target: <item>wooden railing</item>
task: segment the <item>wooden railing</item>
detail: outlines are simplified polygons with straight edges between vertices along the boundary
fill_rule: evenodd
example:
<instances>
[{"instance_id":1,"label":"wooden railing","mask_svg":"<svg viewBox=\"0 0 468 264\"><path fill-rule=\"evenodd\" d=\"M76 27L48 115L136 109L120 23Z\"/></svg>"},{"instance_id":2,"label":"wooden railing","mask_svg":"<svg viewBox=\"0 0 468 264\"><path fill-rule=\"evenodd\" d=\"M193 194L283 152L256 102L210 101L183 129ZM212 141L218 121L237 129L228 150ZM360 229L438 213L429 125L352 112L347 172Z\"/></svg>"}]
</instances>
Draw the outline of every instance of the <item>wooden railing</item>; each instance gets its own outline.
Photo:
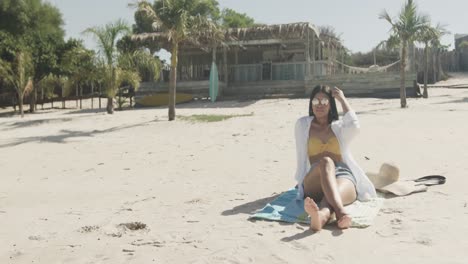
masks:
<instances>
[{"instance_id":1,"label":"wooden railing","mask_svg":"<svg viewBox=\"0 0 468 264\"><path fill-rule=\"evenodd\" d=\"M261 64L241 64L229 66L229 81L234 83L239 82L247 82L269 80L304 80L307 75L307 68L306 62L298 62L276 63L265 62ZM330 66L334 67L334 65L329 65L329 61L316 61L310 63L309 71L309 76L321 76L330 74Z\"/></svg>"}]
</instances>

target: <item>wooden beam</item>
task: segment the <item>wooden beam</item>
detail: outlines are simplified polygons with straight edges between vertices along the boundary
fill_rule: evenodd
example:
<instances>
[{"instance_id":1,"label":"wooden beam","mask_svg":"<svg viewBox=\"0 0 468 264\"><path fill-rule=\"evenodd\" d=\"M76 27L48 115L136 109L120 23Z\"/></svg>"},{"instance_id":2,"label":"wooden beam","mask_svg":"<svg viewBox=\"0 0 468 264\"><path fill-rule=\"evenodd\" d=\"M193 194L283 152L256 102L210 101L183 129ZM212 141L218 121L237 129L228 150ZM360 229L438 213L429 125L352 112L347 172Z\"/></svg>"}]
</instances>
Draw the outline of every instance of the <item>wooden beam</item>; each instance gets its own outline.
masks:
<instances>
[{"instance_id":1,"label":"wooden beam","mask_svg":"<svg viewBox=\"0 0 468 264\"><path fill-rule=\"evenodd\" d=\"M239 46L258 45L267 45L282 44L297 43L301 43L304 41L301 39L284 40L280 39L268 39L264 40L245 40L233 41L227 42L228 45L233 46Z\"/></svg>"}]
</instances>

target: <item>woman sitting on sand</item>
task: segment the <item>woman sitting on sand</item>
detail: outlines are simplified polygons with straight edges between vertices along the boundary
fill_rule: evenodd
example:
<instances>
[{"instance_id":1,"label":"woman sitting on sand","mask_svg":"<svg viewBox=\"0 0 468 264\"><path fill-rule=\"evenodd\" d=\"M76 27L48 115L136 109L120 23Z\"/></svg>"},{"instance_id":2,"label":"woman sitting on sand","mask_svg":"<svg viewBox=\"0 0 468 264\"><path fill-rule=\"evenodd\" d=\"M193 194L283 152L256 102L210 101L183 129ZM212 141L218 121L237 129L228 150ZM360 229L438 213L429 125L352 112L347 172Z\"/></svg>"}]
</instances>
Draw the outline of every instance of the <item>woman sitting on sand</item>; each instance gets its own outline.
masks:
<instances>
[{"instance_id":1,"label":"woman sitting on sand","mask_svg":"<svg viewBox=\"0 0 468 264\"><path fill-rule=\"evenodd\" d=\"M336 214L338 228L345 229L351 226L351 217L344 211L344 206L352 203L356 200L367 200L376 196L375 188L353 158L349 148L349 144L359 131L359 124L356 114L351 108L342 91L336 87L332 89L323 85L317 85L312 92L309 104L309 116L302 117L296 122L295 131L298 164L295 177L298 182L298 199L304 199L304 208L311 218L311 229L318 231L328 222L332 213ZM343 112L343 118L339 120L335 99L340 102Z\"/></svg>"}]
</instances>

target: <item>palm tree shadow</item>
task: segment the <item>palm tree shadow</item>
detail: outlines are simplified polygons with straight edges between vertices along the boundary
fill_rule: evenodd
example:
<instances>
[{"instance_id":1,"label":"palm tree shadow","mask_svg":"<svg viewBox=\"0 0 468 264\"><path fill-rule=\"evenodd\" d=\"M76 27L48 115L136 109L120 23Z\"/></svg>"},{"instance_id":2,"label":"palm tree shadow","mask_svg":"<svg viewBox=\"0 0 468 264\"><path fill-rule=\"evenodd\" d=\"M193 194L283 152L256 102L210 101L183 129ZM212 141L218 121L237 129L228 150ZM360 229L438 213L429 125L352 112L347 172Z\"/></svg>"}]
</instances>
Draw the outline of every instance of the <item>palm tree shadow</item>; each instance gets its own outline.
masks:
<instances>
[{"instance_id":1,"label":"palm tree shadow","mask_svg":"<svg viewBox=\"0 0 468 264\"><path fill-rule=\"evenodd\" d=\"M55 123L59 123L72 121L72 119L70 118L57 118L53 119L44 119L30 120L15 122L7 126L9 127L2 130L10 130L14 129L27 127L36 126L44 124Z\"/></svg>"},{"instance_id":2,"label":"palm tree shadow","mask_svg":"<svg viewBox=\"0 0 468 264\"><path fill-rule=\"evenodd\" d=\"M204 99L202 100L193 101L181 104L177 104L176 108L181 109L194 109L219 108L241 108L246 107L253 104L257 102L258 100L249 99L243 100L242 99L236 100L229 100L213 102Z\"/></svg>"},{"instance_id":3,"label":"palm tree shadow","mask_svg":"<svg viewBox=\"0 0 468 264\"><path fill-rule=\"evenodd\" d=\"M5 117L12 117L16 115L19 115L17 111L16 111L10 110L12 111L7 111L0 113L0 118Z\"/></svg>"},{"instance_id":4,"label":"palm tree shadow","mask_svg":"<svg viewBox=\"0 0 468 264\"><path fill-rule=\"evenodd\" d=\"M36 142L43 143L60 143L58 144L68 143L68 139L79 138L93 137L96 135L109 133L130 128L136 128L134 127L144 126L149 124L149 122L140 123L129 125L114 127L102 130L82 131L65 130L61 130L58 135L46 136L30 137L20 138L8 143L0 145L0 148L4 148L16 146L28 143Z\"/></svg>"},{"instance_id":5,"label":"palm tree shadow","mask_svg":"<svg viewBox=\"0 0 468 264\"><path fill-rule=\"evenodd\" d=\"M457 99L443 102L433 103L436 104L442 104L457 103L468 103L468 97L463 97L465 98Z\"/></svg>"},{"instance_id":6,"label":"palm tree shadow","mask_svg":"<svg viewBox=\"0 0 468 264\"><path fill-rule=\"evenodd\" d=\"M275 194L275 195L268 197L259 199L255 201L250 202L240 205L236 206L233 208L222 212L221 215L225 216L229 216L239 214L252 214L256 212L258 210L262 208L269 202L275 199L282 194Z\"/></svg>"},{"instance_id":7,"label":"palm tree shadow","mask_svg":"<svg viewBox=\"0 0 468 264\"><path fill-rule=\"evenodd\" d=\"M97 108L94 108L90 109L83 109L72 111L66 113L67 115L80 114L86 114L101 113L105 113L108 111L104 108L100 108L102 109Z\"/></svg>"}]
</instances>

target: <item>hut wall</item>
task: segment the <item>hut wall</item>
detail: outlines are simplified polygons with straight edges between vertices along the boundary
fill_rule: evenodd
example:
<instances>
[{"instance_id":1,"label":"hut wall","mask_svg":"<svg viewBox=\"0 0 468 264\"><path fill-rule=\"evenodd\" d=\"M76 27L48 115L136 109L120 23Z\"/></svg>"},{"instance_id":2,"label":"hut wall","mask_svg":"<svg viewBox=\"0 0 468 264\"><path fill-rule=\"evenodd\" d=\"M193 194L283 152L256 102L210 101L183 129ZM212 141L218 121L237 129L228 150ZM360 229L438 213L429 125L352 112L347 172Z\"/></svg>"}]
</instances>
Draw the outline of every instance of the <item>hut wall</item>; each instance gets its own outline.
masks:
<instances>
[{"instance_id":1,"label":"hut wall","mask_svg":"<svg viewBox=\"0 0 468 264\"><path fill-rule=\"evenodd\" d=\"M459 54L459 60L460 70L463 71L468 71L468 48L464 48L466 49L462 49Z\"/></svg>"},{"instance_id":2,"label":"hut wall","mask_svg":"<svg viewBox=\"0 0 468 264\"><path fill-rule=\"evenodd\" d=\"M194 98L205 98L209 97L209 81L185 81L177 82L177 86L176 91L178 93L185 93L192 94ZM140 88L137 91L135 97L137 99L149 95L154 95L160 93L166 93L169 91L169 87L168 83L144 82L140 84ZM224 82L219 82L219 86L224 89L226 86Z\"/></svg>"},{"instance_id":3,"label":"hut wall","mask_svg":"<svg viewBox=\"0 0 468 264\"><path fill-rule=\"evenodd\" d=\"M378 73L348 74L327 75L321 76L316 76L312 79L305 82L305 93L310 94L314 86L321 84L340 87L346 95L352 96L373 97L382 97L397 98L399 97L400 75L396 73L383 72L385 73ZM414 82L416 79L416 73L407 73L405 83L408 96L416 96L416 91L414 88Z\"/></svg>"}]
</instances>

